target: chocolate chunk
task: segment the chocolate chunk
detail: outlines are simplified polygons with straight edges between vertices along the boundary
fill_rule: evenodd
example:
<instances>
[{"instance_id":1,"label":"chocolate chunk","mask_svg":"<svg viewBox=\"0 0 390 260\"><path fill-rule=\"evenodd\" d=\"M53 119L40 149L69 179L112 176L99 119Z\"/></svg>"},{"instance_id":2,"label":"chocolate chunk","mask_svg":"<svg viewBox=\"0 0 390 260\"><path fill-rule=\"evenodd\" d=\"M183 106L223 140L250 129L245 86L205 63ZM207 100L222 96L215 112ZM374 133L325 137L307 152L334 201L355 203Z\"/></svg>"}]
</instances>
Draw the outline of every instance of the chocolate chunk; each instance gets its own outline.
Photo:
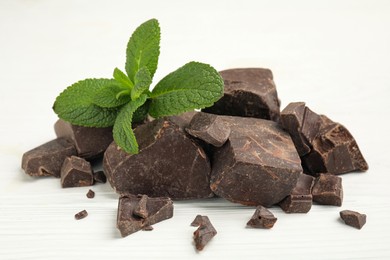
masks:
<instances>
[{"instance_id":1,"label":"chocolate chunk","mask_svg":"<svg viewBox=\"0 0 390 260\"><path fill-rule=\"evenodd\" d=\"M279 204L282 209L287 213L307 213L311 209L313 198L311 193L314 182L314 177L302 173L299 177L296 185L289 196L288 196Z\"/></svg>"},{"instance_id":2,"label":"chocolate chunk","mask_svg":"<svg viewBox=\"0 0 390 260\"><path fill-rule=\"evenodd\" d=\"M154 224L170 218L173 216L173 204L171 199L162 197L158 198L142 197L138 197L130 194L128 195L123 195L119 198L117 220L117 227L123 237L127 236L142 229L149 229L150 226ZM136 214L135 213L139 203L142 199L146 200L146 207L147 217L143 218Z\"/></svg>"},{"instance_id":3,"label":"chocolate chunk","mask_svg":"<svg viewBox=\"0 0 390 260\"><path fill-rule=\"evenodd\" d=\"M76 214L75 215L75 219L78 220L82 219L88 216L88 212L85 210L83 210L81 211Z\"/></svg>"},{"instance_id":4,"label":"chocolate chunk","mask_svg":"<svg viewBox=\"0 0 390 260\"><path fill-rule=\"evenodd\" d=\"M128 154L119 149L115 142L111 144L104 155L103 166L108 180L113 188L120 193L145 194L149 196L161 196L170 197L173 199L184 199L205 198L213 196L209 186L210 172L210 162L203 149L188 136L183 128L170 120L170 118L161 118L137 127L134 131L139 145L139 153L135 155Z\"/></svg>"},{"instance_id":5,"label":"chocolate chunk","mask_svg":"<svg viewBox=\"0 0 390 260\"><path fill-rule=\"evenodd\" d=\"M214 227L211 223L208 217L206 216L197 215L195 219L191 224L193 226L198 226L198 228L194 233L194 238L195 246L197 250L202 251L205 246L217 233L216 229Z\"/></svg>"},{"instance_id":6,"label":"chocolate chunk","mask_svg":"<svg viewBox=\"0 0 390 260\"><path fill-rule=\"evenodd\" d=\"M301 162L290 136L284 131L273 121L252 118L220 116L227 124L231 128L231 133L227 142L220 148L215 148L215 152L213 158L213 162L211 182L211 189L218 195L228 200L246 205L251 205L255 206L259 205L270 206L279 202L291 193L302 171Z\"/></svg>"},{"instance_id":7,"label":"chocolate chunk","mask_svg":"<svg viewBox=\"0 0 390 260\"><path fill-rule=\"evenodd\" d=\"M239 69L230 69L219 72L224 80L224 96L212 106L204 109L202 111L213 114L261 118L271 120L278 121L280 114L280 103L278 99L276 88L273 79L272 73L269 69L253 68L243 68Z\"/></svg>"},{"instance_id":8,"label":"chocolate chunk","mask_svg":"<svg viewBox=\"0 0 390 260\"><path fill-rule=\"evenodd\" d=\"M93 172L93 178L95 182L102 183L106 183L106 177L104 173L104 171L95 171L97 172Z\"/></svg>"},{"instance_id":9,"label":"chocolate chunk","mask_svg":"<svg viewBox=\"0 0 390 260\"><path fill-rule=\"evenodd\" d=\"M298 152L300 156L302 156L310 152L311 148L311 143L317 134L320 128L321 119L320 116L311 111L308 107L306 107L304 102L295 102L289 104L286 108L282 110L281 115L280 122L283 128L287 130L290 134Z\"/></svg>"},{"instance_id":10,"label":"chocolate chunk","mask_svg":"<svg viewBox=\"0 0 390 260\"><path fill-rule=\"evenodd\" d=\"M92 190L90 188L86 195L88 199L89 198L94 198L95 196L95 192Z\"/></svg>"},{"instance_id":11,"label":"chocolate chunk","mask_svg":"<svg viewBox=\"0 0 390 260\"><path fill-rule=\"evenodd\" d=\"M301 158L304 166L310 174L316 176L320 173L340 174L357 170L364 171L368 169L368 165L363 157L355 140L348 130L342 125L331 120L323 115L319 115L312 111L302 102L290 103L281 113L281 124L290 134Z\"/></svg>"},{"instance_id":12,"label":"chocolate chunk","mask_svg":"<svg viewBox=\"0 0 390 260\"><path fill-rule=\"evenodd\" d=\"M277 220L277 218L266 208L262 206L257 206L256 210L251 218L247 223L248 226L255 228L263 228L268 229L272 228Z\"/></svg>"},{"instance_id":13,"label":"chocolate chunk","mask_svg":"<svg viewBox=\"0 0 390 260\"><path fill-rule=\"evenodd\" d=\"M340 216L341 218L345 223L347 225L360 229L365 225L366 221L366 215L355 211L348 210L344 210L340 212Z\"/></svg>"},{"instance_id":14,"label":"chocolate chunk","mask_svg":"<svg viewBox=\"0 0 390 260\"><path fill-rule=\"evenodd\" d=\"M328 205L341 206L342 204L343 196L342 179L337 176L326 174L321 174L315 181L312 192L313 197L313 201L324 205Z\"/></svg>"},{"instance_id":15,"label":"chocolate chunk","mask_svg":"<svg viewBox=\"0 0 390 260\"><path fill-rule=\"evenodd\" d=\"M69 138L73 140L79 156L88 159L92 159L101 156L109 145L113 140L112 131L112 127L99 128L91 127L85 127L73 125L60 119L55 123L54 127L57 137L65 137Z\"/></svg>"},{"instance_id":16,"label":"chocolate chunk","mask_svg":"<svg viewBox=\"0 0 390 260\"><path fill-rule=\"evenodd\" d=\"M60 177L62 164L66 157L78 154L72 142L67 139L63 138L57 138L33 149L23 154L21 168L29 175L34 176L49 176Z\"/></svg>"},{"instance_id":17,"label":"chocolate chunk","mask_svg":"<svg viewBox=\"0 0 390 260\"><path fill-rule=\"evenodd\" d=\"M336 174L341 174L357 170L364 171L368 170L368 165L363 157L355 140L348 130L343 125L336 123L332 123L321 129L319 133L313 141L312 144L312 149L310 153L301 158L306 168L314 175L316 175L321 172Z\"/></svg>"},{"instance_id":18,"label":"chocolate chunk","mask_svg":"<svg viewBox=\"0 0 390 260\"><path fill-rule=\"evenodd\" d=\"M92 169L90 163L84 159L76 156L72 156L66 158L63 163L61 170L61 184L63 188L72 187L77 187L88 186L93 185L93 180Z\"/></svg>"},{"instance_id":19,"label":"chocolate chunk","mask_svg":"<svg viewBox=\"0 0 390 260\"><path fill-rule=\"evenodd\" d=\"M197 113L192 119L186 131L191 135L204 141L212 145L217 147L221 147L227 140L230 134L230 129L224 122L220 117L212 114L204 113Z\"/></svg>"}]
</instances>

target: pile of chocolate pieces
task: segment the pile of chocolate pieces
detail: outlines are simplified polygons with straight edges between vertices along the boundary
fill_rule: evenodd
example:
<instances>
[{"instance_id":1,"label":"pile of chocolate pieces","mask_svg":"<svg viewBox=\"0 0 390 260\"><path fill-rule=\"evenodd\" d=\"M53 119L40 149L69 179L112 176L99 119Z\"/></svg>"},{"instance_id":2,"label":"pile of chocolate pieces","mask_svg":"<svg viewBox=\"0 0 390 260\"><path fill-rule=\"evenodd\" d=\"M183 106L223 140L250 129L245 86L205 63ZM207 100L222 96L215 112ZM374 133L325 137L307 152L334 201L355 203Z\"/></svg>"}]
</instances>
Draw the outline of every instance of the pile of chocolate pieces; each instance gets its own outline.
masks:
<instances>
[{"instance_id":1,"label":"pile of chocolate pieces","mask_svg":"<svg viewBox=\"0 0 390 260\"><path fill-rule=\"evenodd\" d=\"M113 140L111 128L90 128L75 126L60 120L54 125L57 138L24 154L21 167L31 176L59 176L63 187L86 186L103 179L102 172L94 173L88 161L103 156L103 171L114 191L120 194L117 225L122 235L126 236L142 229L150 230L151 225L173 216L172 200L183 200L207 198L218 196L235 203L256 207L255 219L248 222L250 226L271 228L276 220L269 216L270 212L265 207L279 205L286 213L307 213L314 202L318 204L341 206L343 199L342 179L338 175L354 171L366 171L368 167L353 136L344 126L312 111L302 102L289 103L282 112L271 70L258 68L245 68L221 71L225 86L224 96L212 106L199 112L195 111L154 120L150 119L135 128L134 132L139 145L139 154L131 155L121 150ZM200 216L196 222L201 228L209 230L208 235L216 233L209 220ZM363 214L346 212L361 218Z\"/></svg>"}]
</instances>

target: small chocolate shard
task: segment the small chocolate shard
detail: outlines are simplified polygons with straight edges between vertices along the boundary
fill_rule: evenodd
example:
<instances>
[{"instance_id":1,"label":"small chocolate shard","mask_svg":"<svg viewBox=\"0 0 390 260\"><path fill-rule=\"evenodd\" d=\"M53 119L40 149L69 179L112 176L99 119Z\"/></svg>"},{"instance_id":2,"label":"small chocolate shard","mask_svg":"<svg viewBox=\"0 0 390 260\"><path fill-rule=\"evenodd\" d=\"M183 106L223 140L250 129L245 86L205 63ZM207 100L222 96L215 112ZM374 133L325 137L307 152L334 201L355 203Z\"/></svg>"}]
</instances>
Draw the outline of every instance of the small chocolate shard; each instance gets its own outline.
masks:
<instances>
[{"instance_id":1,"label":"small chocolate shard","mask_svg":"<svg viewBox=\"0 0 390 260\"><path fill-rule=\"evenodd\" d=\"M117 144L113 142L106 151L103 160L103 167L106 175L109 182L116 192L120 193L143 194L154 197L169 197L173 199L191 199L212 197L213 195L209 185L211 168L209 159L202 147L191 138L180 125L176 124L179 119L177 118L166 117L146 123L136 128L134 132L139 145L139 153L131 155L118 148Z\"/></svg>"},{"instance_id":2,"label":"small chocolate shard","mask_svg":"<svg viewBox=\"0 0 390 260\"><path fill-rule=\"evenodd\" d=\"M347 210L342 210L344 211L340 211L340 215L341 219L346 223L344 224L360 229L365 225L366 221L366 215L355 211Z\"/></svg>"},{"instance_id":3,"label":"small chocolate shard","mask_svg":"<svg viewBox=\"0 0 390 260\"><path fill-rule=\"evenodd\" d=\"M338 176L327 174L320 174L320 176L316 178L315 183L312 190L313 201L325 205L342 206L343 196L342 179Z\"/></svg>"},{"instance_id":4,"label":"small chocolate shard","mask_svg":"<svg viewBox=\"0 0 390 260\"><path fill-rule=\"evenodd\" d=\"M207 143L212 145L216 147L221 147L227 140L230 134L230 129L220 117L216 115L205 113L197 113L192 119L186 131L191 135L206 142Z\"/></svg>"},{"instance_id":5,"label":"small chocolate shard","mask_svg":"<svg viewBox=\"0 0 390 260\"><path fill-rule=\"evenodd\" d=\"M143 229L150 230L150 226L154 224L170 218L173 216L173 204L171 199L162 197L158 198L145 197L143 196L140 197L128 194L129 195L123 195L119 198L117 220L117 227L120 232L122 237L124 237ZM146 211L148 216L145 218L141 217L135 213L137 208L143 208L138 205L141 200L146 201ZM143 204L145 202L140 202Z\"/></svg>"},{"instance_id":6,"label":"small chocolate shard","mask_svg":"<svg viewBox=\"0 0 390 260\"><path fill-rule=\"evenodd\" d=\"M97 172L93 172L93 176L94 182L101 183L106 183L107 180L105 175L104 172L105 171L95 171Z\"/></svg>"},{"instance_id":7,"label":"small chocolate shard","mask_svg":"<svg viewBox=\"0 0 390 260\"><path fill-rule=\"evenodd\" d=\"M90 188L86 195L88 199L89 197L90 199L95 197L95 192L92 190Z\"/></svg>"},{"instance_id":8,"label":"small chocolate shard","mask_svg":"<svg viewBox=\"0 0 390 260\"><path fill-rule=\"evenodd\" d=\"M266 208L262 206L257 206L256 210L251 218L247 223L248 226L255 228L263 228L268 229L272 228L277 220L277 218Z\"/></svg>"},{"instance_id":9,"label":"small chocolate shard","mask_svg":"<svg viewBox=\"0 0 390 260\"><path fill-rule=\"evenodd\" d=\"M89 162L82 158L76 156L72 156L66 158L63 163L61 170L61 184L63 188L72 187L76 187L89 186L93 185L93 177L91 165Z\"/></svg>"},{"instance_id":10,"label":"small chocolate shard","mask_svg":"<svg viewBox=\"0 0 390 260\"><path fill-rule=\"evenodd\" d=\"M284 212L289 213L306 213L310 211L312 204L313 198L311 192L312 192L312 188L314 184L314 177L305 174L301 174L298 179L297 183L295 187L292 191L290 195L285 198L279 205L283 210Z\"/></svg>"},{"instance_id":11,"label":"small chocolate shard","mask_svg":"<svg viewBox=\"0 0 390 260\"><path fill-rule=\"evenodd\" d=\"M213 156L213 163L210 186L213 191L218 195L230 201L246 205L255 206L260 205L267 206L271 206L278 203L290 194L303 170L301 166L301 161L290 136L285 131L280 128L276 122L254 118L240 117L220 116L231 129L229 139L221 148L215 148Z\"/></svg>"},{"instance_id":12,"label":"small chocolate shard","mask_svg":"<svg viewBox=\"0 0 390 260\"><path fill-rule=\"evenodd\" d=\"M86 159L92 159L101 156L113 140L112 131L112 127L99 128L93 127L85 127L73 125L61 119L60 119L55 123L54 127L57 137L64 137L72 139L74 143L77 150L79 156Z\"/></svg>"},{"instance_id":13,"label":"small chocolate shard","mask_svg":"<svg viewBox=\"0 0 390 260\"><path fill-rule=\"evenodd\" d=\"M144 219L148 217L147 204L148 196L146 195L141 195L140 200L139 200L137 205L134 210L134 214Z\"/></svg>"},{"instance_id":14,"label":"small chocolate shard","mask_svg":"<svg viewBox=\"0 0 390 260\"><path fill-rule=\"evenodd\" d=\"M197 250L201 251L206 245L217 233L216 229L214 227L211 223L208 217L209 216L205 216L197 215L193 222L192 221L191 226L198 226L198 229L192 234L194 234L194 238L195 246Z\"/></svg>"},{"instance_id":15,"label":"small chocolate shard","mask_svg":"<svg viewBox=\"0 0 390 260\"><path fill-rule=\"evenodd\" d=\"M224 96L212 106L201 110L213 114L224 115L248 117L253 117L276 121L278 121L280 114L280 102L277 95L276 87L273 81L272 73L269 69L255 68L242 68L238 69L232 69L221 71L220 73L224 81Z\"/></svg>"},{"instance_id":16,"label":"small chocolate shard","mask_svg":"<svg viewBox=\"0 0 390 260\"><path fill-rule=\"evenodd\" d=\"M83 210L75 214L75 219L78 220L82 219L88 216L88 212L85 210Z\"/></svg>"},{"instance_id":17,"label":"small chocolate shard","mask_svg":"<svg viewBox=\"0 0 390 260\"><path fill-rule=\"evenodd\" d=\"M153 226L149 225L150 226L145 226L141 229L144 231L152 231L154 229Z\"/></svg>"},{"instance_id":18,"label":"small chocolate shard","mask_svg":"<svg viewBox=\"0 0 390 260\"><path fill-rule=\"evenodd\" d=\"M66 157L78 154L77 153L76 149L71 141L65 138L58 138L37 147L23 154L21 167L28 175L36 177L43 176L49 176L60 177L62 164Z\"/></svg>"}]
</instances>

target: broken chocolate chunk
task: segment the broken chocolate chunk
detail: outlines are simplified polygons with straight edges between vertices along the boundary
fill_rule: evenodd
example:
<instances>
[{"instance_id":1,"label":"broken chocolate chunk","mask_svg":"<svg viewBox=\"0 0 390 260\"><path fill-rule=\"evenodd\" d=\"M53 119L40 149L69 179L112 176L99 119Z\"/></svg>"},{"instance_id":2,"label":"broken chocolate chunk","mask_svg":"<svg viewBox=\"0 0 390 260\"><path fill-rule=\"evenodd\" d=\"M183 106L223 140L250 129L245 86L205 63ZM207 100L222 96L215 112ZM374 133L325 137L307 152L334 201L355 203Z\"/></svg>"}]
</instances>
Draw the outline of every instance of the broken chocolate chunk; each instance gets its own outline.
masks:
<instances>
[{"instance_id":1,"label":"broken chocolate chunk","mask_svg":"<svg viewBox=\"0 0 390 260\"><path fill-rule=\"evenodd\" d=\"M210 188L218 195L233 202L255 206L259 205L270 206L279 202L290 194L303 170L302 170L300 158L289 135L278 126L278 124L272 121L252 118L220 116L231 129L229 139L221 148L215 148L213 159L213 164Z\"/></svg>"},{"instance_id":2,"label":"broken chocolate chunk","mask_svg":"<svg viewBox=\"0 0 390 260\"><path fill-rule=\"evenodd\" d=\"M272 73L269 69L253 68L243 68L239 69L232 69L221 71L220 73L224 81L224 96L216 102L213 106L203 109L202 111L213 114L260 118L269 120L278 121L280 114L280 103L277 94L276 87L273 81Z\"/></svg>"},{"instance_id":3,"label":"broken chocolate chunk","mask_svg":"<svg viewBox=\"0 0 390 260\"><path fill-rule=\"evenodd\" d=\"M279 205L283 210L284 212L289 213L307 213L311 209L313 198L311 193L314 182L314 177L305 174L301 174L298 179L297 183L295 187L292 191L290 195L285 198Z\"/></svg>"},{"instance_id":4,"label":"broken chocolate chunk","mask_svg":"<svg viewBox=\"0 0 390 260\"><path fill-rule=\"evenodd\" d=\"M290 134L298 152L300 156L302 156L309 153L311 149L311 143L315 137L318 133L321 125L321 120L320 116L311 111L308 107L306 107L304 102L295 102L289 104L286 108L282 110L281 115L280 122L283 128L287 130Z\"/></svg>"},{"instance_id":5,"label":"broken chocolate chunk","mask_svg":"<svg viewBox=\"0 0 390 260\"><path fill-rule=\"evenodd\" d=\"M144 197L145 196L140 197L128 194L129 195L123 195L119 198L117 220L117 227L120 231L122 238L136 232L142 229L150 230L150 226L154 224L170 218L173 216L173 204L171 199L162 197L158 198ZM136 209L142 207L144 206L139 206L139 202L143 199L143 204L146 200L145 214L147 217L143 218L138 215L137 216Z\"/></svg>"},{"instance_id":6,"label":"broken chocolate chunk","mask_svg":"<svg viewBox=\"0 0 390 260\"><path fill-rule=\"evenodd\" d=\"M191 224L191 226L198 226L198 228L194 233L194 238L195 246L197 250L202 251L205 246L217 233L216 229L214 227L211 223L208 217L209 216L205 216L197 215L195 219Z\"/></svg>"},{"instance_id":7,"label":"broken chocolate chunk","mask_svg":"<svg viewBox=\"0 0 390 260\"><path fill-rule=\"evenodd\" d=\"M316 178L315 183L312 190L313 201L325 205L342 206L343 196L342 180L340 177L328 174L320 174L320 176Z\"/></svg>"},{"instance_id":8,"label":"broken chocolate chunk","mask_svg":"<svg viewBox=\"0 0 390 260\"><path fill-rule=\"evenodd\" d=\"M94 198L95 196L95 192L92 190L90 188L86 195L88 199L89 198Z\"/></svg>"},{"instance_id":9,"label":"broken chocolate chunk","mask_svg":"<svg viewBox=\"0 0 390 260\"><path fill-rule=\"evenodd\" d=\"M210 162L202 147L189 137L183 128L176 124L169 117L155 120L144 124L136 128L134 132L139 145L139 154L128 154L119 148L114 141L105 152L103 163L103 167L108 180L113 188L119 193L144 194L157 197L163 196L175 199L185 199L206 198L214 196L209 186L210 174Z\"/></svg>"},{"instance_id":10,"label":"broken chocolate chunk","mask_svg":"<svg viewBox=\"0 0 390 260\"><path fill-rule=\"evenodd\" d=\"M365 225L366 221L366 215L355 211L348 210L344 210L340 212L340 216L341 218L345 223L347 225L360 229Z\"/></svg>"},{"instance_id":11,"label":"broken chocolate chunk","mask_svg":"<svg viewBox=\"0 0 390 260\"><path fill-rule=\"evenodd\" d=\"M277 220L277 218L266 208L262 206L257 206L256 210L251 218L247 223L248 226L255 228L263 228L268 229L272 228Z\"/></svg>"},{"instance_id":12,"label":"broken chocolate chunk","mask_svg":"<svg viewBox=\"0 0 390 260\"><path fill-rule=\"evenodd\" d=\"M95 182L102 183L106 183L106 177L104 173L104 171L95 171L97 172L93 172L93 178Z\"/></svg>"},{"instance_id":13,"label":"broken chocolate chunk","mask_svg":"<svg viewBox=\"0 0 390 260\"><path fill-rule=\"evenodd\" d=\"M206 142L207 143L217 147L221 147L227 140L230 134L230 129L224 122L220 117L213 114L203 113L197 113L192 119L186 131L191 135Z\"/></svg>"},{"instance_id":14,"label":"broken chocolate chunk","mask_svg":"<svg viewBox=\"0 0 390 260\"><path fill-rule=\"evenodd\" d=\"M66 157L78 154L72 142L65 138L58 138L37 147L23 154L21 167L28 175L36 177L37 176L49 176L60 177L61 173L61 168L64 161Z\"/></svg>"},{"instance_id":15,"label":"broken chocolate chunk","mask_svg":"<svg viewBox=\"0 0 390 260\"><path fill-rule=\"evenodd\" d=\"M72 187L77 187L88 186L93 185L93 178L92 169L90 163L84 159L76 156L72 156L66 158L63 163L61 170L61 184L63 188Z\"/></svg>"},{"instance_id":16,"label":"broken chocolate chunk","mask_svg":"<svg viewBox=\"0 0 390 260\"><path fill-rule=\"evenodd\" d=\"M368 166L355 140L348 130L342 125L331 120L323 115L319 115L312 111L302 102L290 103L281 113L281 124L289 133L292 137L294 143L302 159L303 165L311 175L316 176L320 173L340 174L357 170L366 171Z\"/></svg>"},{"instance_id":17,"label":"broken chocolate chunk","mask_svg":"<svg viewBox=\"0 0 390 260\"><path fill-rule=\"evenodd\" d=\"M86 127L73 125L67 122L60 119L55 123L54 127L57 137L66 137L72 139L78 152L78 156L88 159L92 159L101 156L109 145L113 140L112 131L112 127L99 128L93 127Z\"/></svg>"},{"instance_id":18,"label":"broken chocolate chunk","mask_svg":"<svg viewBox=\"0 0 390 260\"><path fill-rule=\"evenodd\" d=\"M75 219L78 220L82 219L88 216L88 212L85 210L83 210L81 211L76 214L75 215Z\"/></svg>"},{"instance_id":19,"label":"broken chocolate chunk","mask_svg":"<svg viewBox=\"0 0 390 260\"><path fill-rule=\"evenodd\" d=\"M147 206L148 196L146 195L141 195L140 200L139 200L137 205L134 210L134 214L142 218L147 218L148 216Z\"/></svg>"},{"instance_id":20,"label":"broken chocolate chunk","mask_svg":"<svg viewBox=\"0 0 390 260\"><path fill-rule=\"evenodd\" d=\"M330 123L330 124L322 128L312 143L312 149L310 153L301 158L306 168L314 175L323 172L335 174L340 174L358 170L365 171L369 168L355 140L348 130L343 125L336 123Z\"/></svg>"}]
</instances>

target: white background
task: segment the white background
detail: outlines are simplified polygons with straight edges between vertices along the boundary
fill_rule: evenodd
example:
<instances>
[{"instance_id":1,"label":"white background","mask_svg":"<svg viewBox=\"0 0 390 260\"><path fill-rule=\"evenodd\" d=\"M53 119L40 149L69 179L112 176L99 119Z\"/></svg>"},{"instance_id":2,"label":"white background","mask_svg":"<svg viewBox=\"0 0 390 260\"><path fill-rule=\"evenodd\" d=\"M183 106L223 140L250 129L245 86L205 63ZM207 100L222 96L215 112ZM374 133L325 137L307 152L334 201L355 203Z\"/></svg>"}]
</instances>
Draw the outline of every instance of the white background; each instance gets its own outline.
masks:
<instances>
[{"instance_id":1,"label":"white background","mask_svg":"<svg viewBox=\"0 0 390 260\"><path fill-rule=\"evenodd\" d=\"M214 1L208 0L186 1L96 1L0 0L0 259L172 259L390 259L390 160L389 156L390 40L390 1ZM287 215L276 207L271 209L279 219L272 230L247 229L245 225L255 209L232 204L221 199L175 202L174 218L155 225L152 232L139 232L121 239L115 226L117 198L108 183L95 185L96 198L86 199L87 188L60 189L59 179L49 178L36 179L28 176L19 168L23 153L55 137L53 127L56 117L51 107L57 94L69 85L81 79L92 77L110 77L115 67L124 68L126 44L130 35L139 24L153 17L159 19L162 31L161 54L154 82L189 61L194 60L211 64L219 70L235 67L267 67L273 71L282 107L293 101L305 101L311 109L345 125L355 137L370 166L369 172L343 175L344 202L342 207L314 206L308 214ZM192 242L193 227L189 226L196 214L207 214L219 232L200 254L195 252ZM367 214L367 223L361 231L342 224L337 215L341 209L356 210ZM78 221L74 220L74 214L85 208L89 213L88 218Z\"/></svg>"}]
</instances>

